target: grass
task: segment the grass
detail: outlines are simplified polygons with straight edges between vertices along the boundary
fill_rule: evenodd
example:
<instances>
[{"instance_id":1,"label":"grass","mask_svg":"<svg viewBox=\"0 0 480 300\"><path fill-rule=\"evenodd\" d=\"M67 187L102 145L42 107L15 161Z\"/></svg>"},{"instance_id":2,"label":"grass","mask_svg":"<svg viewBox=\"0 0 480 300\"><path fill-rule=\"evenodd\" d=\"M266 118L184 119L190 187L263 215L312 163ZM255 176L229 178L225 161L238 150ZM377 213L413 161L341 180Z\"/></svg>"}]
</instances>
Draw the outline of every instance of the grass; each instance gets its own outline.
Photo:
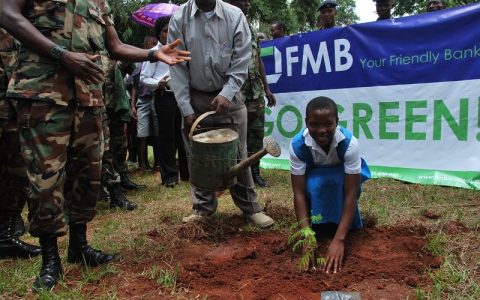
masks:
<instances>
[{"instance_id":1,"label":"grass","mask_svg":"<svg viewBox=\"0 0 480 300\"><path fill-rule=\"evenodd\" d=\"M140 206L136 211L109 210L107 203L99 202L97 218L89 224L89 242L95 248L118 254L116 262L108 266L88 269L79 265L71 265L64 260L64 280L54 291L36 296L31 293L31 285L40 267L40 258L25 260L0 260L0 299L109 299L128 298L122 289L126 284L141 285L146 281L153 282L156 288L147 295L136 295L137 298L187 298L184 290L176 285L179 266L170 251L180 240L180 234L205 235L201 228L180 226L181 218L191 213L189 185L183 182L173 190L160 186L160 179L148 174L133 179L148 186L145 190L127 193L128 197ZM480 228L480 193L476 191L436 186L423 186L385 179L378 179L367 182L363 190L360 206L363 213L379 225L392 226L400 224L421 224L428 229L427 251L443 256L444 261L440 268L431 271L432 285L411 291L419 299L480 299L480 238L478 233ZM264 170L263 173L273 188L258 189L259 201L277 222L272 230L288 232L291 224L295 222L289 172L275 170ZM216 217L218 228L211 228L207 237L215 242L222 242L223 234L221 224L240 214L227 193L220 197ZM65 259L67 242L63 237L60 241L61 256ZM253 225L242 225L242 231L259 231ZM33 243L39 243L28 235L23 238ZM432 213L437 218L425 218L426 212Z\"/></svg>"}]
</instances>

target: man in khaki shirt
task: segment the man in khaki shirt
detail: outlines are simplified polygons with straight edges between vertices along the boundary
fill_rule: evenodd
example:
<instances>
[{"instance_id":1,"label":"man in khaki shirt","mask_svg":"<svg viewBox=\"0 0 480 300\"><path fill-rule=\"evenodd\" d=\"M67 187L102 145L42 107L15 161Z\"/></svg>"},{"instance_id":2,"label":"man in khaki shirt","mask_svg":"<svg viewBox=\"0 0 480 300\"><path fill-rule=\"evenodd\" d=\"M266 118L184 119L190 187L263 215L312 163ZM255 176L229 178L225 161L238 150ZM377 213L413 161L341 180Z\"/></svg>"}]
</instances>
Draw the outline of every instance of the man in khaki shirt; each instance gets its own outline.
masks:
<instances>
[{"instance_id":1,"label":"man in khaki shirt","mask_svg":"<svg viewBox=\"0 0 480 300\"><path fill-rule=\"evenodd\" d=\"M205 112L213 110L222 115L226 113L233 117L236 131L239 135L239 155L242 160L247 157L246 137L247 125L247 111L240 89L246 79L248 66L251 58L251 36L247 21L241 10L220 0L190 0L177 10L170 21L168 42L179 39L185 44L181 45L191 52L192 61L170 68L171 87L175 94L179 108L184 119L184 136L188 154L188 138L186 134L197 117ZM229 189L234 202L243 212L246 218L263 228L273 225L274 221L261 212L261 208L258 203L250 168L244 170L237 178L238 183ZM184 223L200 220L215 213L218 203L215 193L192 187L193 214L183 219Z\"/></svg>"}]
</instances>

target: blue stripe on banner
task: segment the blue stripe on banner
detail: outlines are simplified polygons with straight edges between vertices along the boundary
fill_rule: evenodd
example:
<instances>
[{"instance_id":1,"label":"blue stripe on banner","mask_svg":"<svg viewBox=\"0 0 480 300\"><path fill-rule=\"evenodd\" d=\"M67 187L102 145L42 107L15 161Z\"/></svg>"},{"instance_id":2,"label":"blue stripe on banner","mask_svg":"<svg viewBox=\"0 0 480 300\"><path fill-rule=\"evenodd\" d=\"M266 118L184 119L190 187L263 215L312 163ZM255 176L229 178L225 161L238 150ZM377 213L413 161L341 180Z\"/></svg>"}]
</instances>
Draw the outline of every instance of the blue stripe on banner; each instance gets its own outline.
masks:
<instances>
[{"instance_id":1,"label":"blue stripe on banner","mask_svg":"<svg viewBox=\"0 0 480 300\"><path fill-rule=\"evenodd\" d=\"M267 76L271 90L275 93L361 87L382 86L467 80L480 78L480 13L480 2L465 6L402 18L353 25L345 27L294 35L262 43L262 47L273 47L273 51L264 52L262 58L264 60Z\"/></svg>"}]
</instances>

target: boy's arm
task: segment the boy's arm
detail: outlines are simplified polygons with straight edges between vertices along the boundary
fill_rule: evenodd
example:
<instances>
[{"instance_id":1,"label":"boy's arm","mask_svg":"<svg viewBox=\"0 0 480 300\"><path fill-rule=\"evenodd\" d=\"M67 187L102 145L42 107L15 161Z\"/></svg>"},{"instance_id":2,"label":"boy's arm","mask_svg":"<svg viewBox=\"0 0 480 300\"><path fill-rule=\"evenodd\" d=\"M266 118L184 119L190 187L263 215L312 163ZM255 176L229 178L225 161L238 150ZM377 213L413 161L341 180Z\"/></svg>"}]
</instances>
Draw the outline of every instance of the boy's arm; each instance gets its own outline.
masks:
<instances>
[{"instance_id":1,"label":"boy's arm","mask_svg":"<svg viewBox=\"0 0 480 300\"><path fill-rule=\"evenodd\" d=\"M344 185L344 206L340 222L335 235L327 251L325 267L325 271L329 273L331 269L335 273L342 268L344 252L344 242L355 214L358 193L358 189L360 185L360 174L345 174Z\"/></svg>"}]
</instances>

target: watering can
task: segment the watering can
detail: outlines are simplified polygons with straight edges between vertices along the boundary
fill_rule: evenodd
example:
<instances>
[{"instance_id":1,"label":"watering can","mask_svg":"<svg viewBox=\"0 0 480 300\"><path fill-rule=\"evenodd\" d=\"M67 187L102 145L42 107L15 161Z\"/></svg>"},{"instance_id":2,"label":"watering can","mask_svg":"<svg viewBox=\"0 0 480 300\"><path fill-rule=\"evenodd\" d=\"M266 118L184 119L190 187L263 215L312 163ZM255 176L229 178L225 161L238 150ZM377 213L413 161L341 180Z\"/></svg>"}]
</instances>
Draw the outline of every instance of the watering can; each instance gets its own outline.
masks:
<instances>
[{"instance_id":1,"label":"watering can","mask_svg":"<svg viewBox=\"0 0 480 300\"><path fill-rule=\"evenodd\" d=\"M191 128L189 133L190 153L189 163L190 177L190 182L194 187L209 191L222 191L232 186L236 183L236 176L242 172L242 170L249 167L258 161L267 154L277 157L281 155L281 150L277 142L271 137L265 137L263 141L263 149L238 163L239 134L233 130L234 126L233 118L229 115L231 128L203 128L195 130L199 123L206 117L216 113L214 110L203 114L196 119ZM194 135L194 130L198 133Z\"/></svg>"}]
</instances>

